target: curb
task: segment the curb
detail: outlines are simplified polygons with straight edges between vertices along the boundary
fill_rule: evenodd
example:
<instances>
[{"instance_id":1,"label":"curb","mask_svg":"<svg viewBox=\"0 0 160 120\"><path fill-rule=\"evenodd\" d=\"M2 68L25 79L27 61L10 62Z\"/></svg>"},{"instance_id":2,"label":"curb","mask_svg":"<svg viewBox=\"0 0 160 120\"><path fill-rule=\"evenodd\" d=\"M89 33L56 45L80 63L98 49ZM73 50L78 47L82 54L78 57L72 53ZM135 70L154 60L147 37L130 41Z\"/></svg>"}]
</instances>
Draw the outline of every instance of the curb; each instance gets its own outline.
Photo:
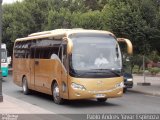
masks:
<instances>
[{"instance_id":1,"label":"curb","mask_svg":"<svg viewBox=\"0 0 160 120\"><path fill-rule=\"evenodd\" d=\"M150 93L142 91L132 90L127 90L127 91L135 93L141 93L142 94L155 96L160 97L160 94L154 93Z\"/></svg>"}]
</instances>

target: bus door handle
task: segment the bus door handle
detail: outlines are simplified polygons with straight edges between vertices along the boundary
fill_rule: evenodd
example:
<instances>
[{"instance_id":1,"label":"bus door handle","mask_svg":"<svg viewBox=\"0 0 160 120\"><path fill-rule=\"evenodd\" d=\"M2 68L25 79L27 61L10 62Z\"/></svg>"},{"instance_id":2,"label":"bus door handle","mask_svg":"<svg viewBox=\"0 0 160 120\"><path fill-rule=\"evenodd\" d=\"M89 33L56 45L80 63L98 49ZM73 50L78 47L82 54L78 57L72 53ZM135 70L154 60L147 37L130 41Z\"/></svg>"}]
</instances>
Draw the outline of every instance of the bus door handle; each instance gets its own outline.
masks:
<instances>
[{"instance_id":1,"label":"bus door handle","mask_svg":"<svg viewBox=\"0 0 160 120\"><path fill-rule=\"evenodd\" d=\"M37 60L35 60L35 65L39 65L39 61Z\"/></svg>"}]
</instances>

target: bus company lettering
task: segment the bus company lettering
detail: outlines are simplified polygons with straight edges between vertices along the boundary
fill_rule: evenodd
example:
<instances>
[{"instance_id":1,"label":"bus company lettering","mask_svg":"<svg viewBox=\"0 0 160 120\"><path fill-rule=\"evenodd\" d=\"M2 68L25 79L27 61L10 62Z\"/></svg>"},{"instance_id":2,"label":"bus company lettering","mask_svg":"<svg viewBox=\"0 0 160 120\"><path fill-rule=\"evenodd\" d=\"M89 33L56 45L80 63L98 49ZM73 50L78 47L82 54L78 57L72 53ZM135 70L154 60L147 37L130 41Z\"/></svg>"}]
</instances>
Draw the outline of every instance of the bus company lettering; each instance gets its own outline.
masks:
<instances>
[{"instance_id":1,"label":"bus company lettering","mask_svg":"<svg viewBox=\"0 0 160 120\"><path fill-rule=\"evenodd\" d=\"M135 115L129 114L121 114L121 119L124 120L135 120Z\"/></svg>"},{"instance_id":2,"label":"bus company lettering","mask_svg":"<svg viewBox=\"0 0 160 120\"><path fill-rule=\"evenodd\" d=\"M119 120L120 118L120 116L115 114L87 114L87 119L90 120L113 120L111 119L115 120Z\"/></svg>"},{"instance_id":3,"label":"bus company lettering","mask_svg":"<svg viewBox=\"0 0 160 120\"><path fill-rule=\"evenodd\" d=\"M102 120L119 120L121 118L116 114L102 114Z\"/></svg>"}]
</instances>

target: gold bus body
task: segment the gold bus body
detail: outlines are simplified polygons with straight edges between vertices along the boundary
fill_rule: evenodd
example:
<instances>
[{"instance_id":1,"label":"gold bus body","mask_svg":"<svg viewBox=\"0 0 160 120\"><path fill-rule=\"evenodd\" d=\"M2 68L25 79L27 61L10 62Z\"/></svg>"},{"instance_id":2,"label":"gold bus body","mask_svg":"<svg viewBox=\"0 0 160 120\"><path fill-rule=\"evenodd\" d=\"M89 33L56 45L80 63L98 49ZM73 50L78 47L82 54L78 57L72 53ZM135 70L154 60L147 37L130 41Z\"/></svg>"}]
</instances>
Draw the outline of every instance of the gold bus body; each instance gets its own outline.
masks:
<instances>
[{"instance_id":1,"label":"gold bus body","mask_svg":"<svg viewBox=\"0 0 160 120\"><path fill-rule=\"evenodd\" d=\"M67 72L63 67L61 62L56 60L48 59L31 59L15 58L14 53L13 56L13 80L16 85L21 86L22 86L22 80L24 76L27 78L28 87L29 89L52 95L52 83L57 82L60 89L60 95L62 98L71 100L78 99L90 99L97 98L96 94L101 94L105 95L106 98L110 98L119 97L123 95L123 89L121 86L120 88L115 85L122 82L123 82L123 77L105 78L79 78L71 77L68 72L67 68ZM112 33L104 31L92 30L84 30L64 29L59 29L57 30L49 31L38 33L36 33L32 34L25 38L21 38L16 40L15 42L34 40L45 38L49 38L50 39L55 38L59 38L62 40L67 41L67 54L70 54L72 51L73 44L71 40L67 37L71 34L90 32L91 33L97 33L110 34L114 36ZM73 83L74 83L82 85L87 89L84 90L76 90L71 87L72 82ZM35 65L35 61L36 61L40 62L38 66ZM66 89L64 91L63 83L67 84L66 85Z\"/></svg>"}]
</instances>

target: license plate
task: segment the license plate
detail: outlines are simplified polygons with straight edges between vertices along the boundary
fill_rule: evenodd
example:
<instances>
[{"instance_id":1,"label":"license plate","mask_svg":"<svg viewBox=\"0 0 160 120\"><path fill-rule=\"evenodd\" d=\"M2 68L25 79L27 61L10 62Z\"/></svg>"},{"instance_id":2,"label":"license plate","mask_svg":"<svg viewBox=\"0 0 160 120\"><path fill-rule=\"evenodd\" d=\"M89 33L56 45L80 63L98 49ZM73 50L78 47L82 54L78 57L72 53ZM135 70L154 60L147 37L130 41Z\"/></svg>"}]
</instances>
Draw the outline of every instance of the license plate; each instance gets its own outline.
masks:
<instances>
[{"instance_id":1,"label":"license plate","mask_svg":"<svg viewBox=\"0 0 160 120\"><path fill-rule=\"evenodd\" d=\"M107 96L104 94L96 94L96 98L103 98Z\"/></svg>"}]
</instances>

